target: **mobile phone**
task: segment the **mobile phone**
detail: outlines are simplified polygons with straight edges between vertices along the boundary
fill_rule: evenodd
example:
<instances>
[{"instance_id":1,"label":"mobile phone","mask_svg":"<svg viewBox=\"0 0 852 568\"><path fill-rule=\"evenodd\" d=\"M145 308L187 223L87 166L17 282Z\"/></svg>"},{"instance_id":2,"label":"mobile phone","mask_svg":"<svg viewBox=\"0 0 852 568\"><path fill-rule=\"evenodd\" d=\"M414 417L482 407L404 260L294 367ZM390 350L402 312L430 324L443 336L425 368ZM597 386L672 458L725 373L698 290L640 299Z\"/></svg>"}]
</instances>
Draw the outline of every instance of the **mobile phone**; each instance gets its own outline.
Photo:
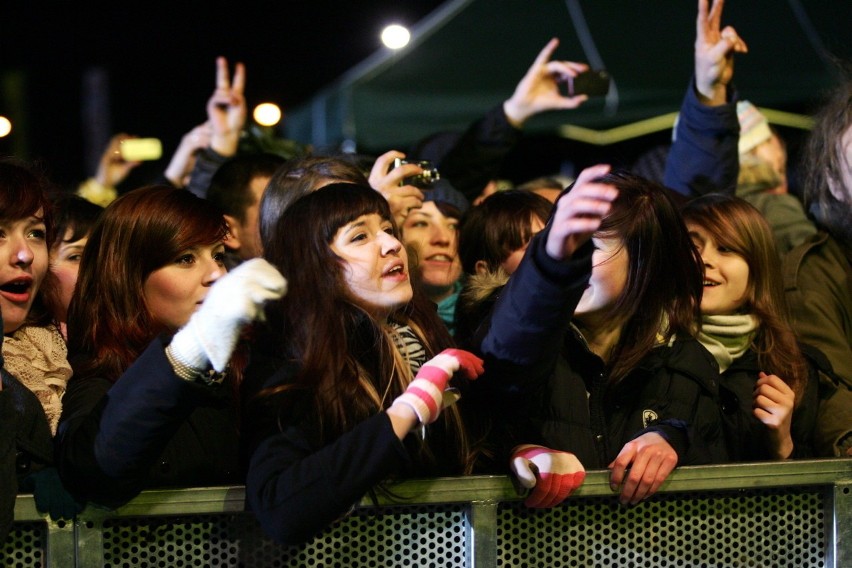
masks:
<instances>
[{"instance_id":1,"label":"mobile phone","mask_svg":"<svg viewBox=\"0 0 852 568\"><path fill-rule=\"evenodd\" d=\"M120 153L123 160L129 162L147 161L158 160L162 155L162 146L160 140L156 138L129 138L120 142Z\"/></svg>"},{"instance_id":2,"label":"mobile phone","mask_svg":"<svg viewBox=\"0 0 852 568\"><path fill-rule=\"evenodd\" d=\"M609 73L605 70L590 70L581 73L572 78L568 77L568 96L576 96L582 94L590 96L603 96L607 94L609 90L611 79Z\"/></svg>"}]
</instances>

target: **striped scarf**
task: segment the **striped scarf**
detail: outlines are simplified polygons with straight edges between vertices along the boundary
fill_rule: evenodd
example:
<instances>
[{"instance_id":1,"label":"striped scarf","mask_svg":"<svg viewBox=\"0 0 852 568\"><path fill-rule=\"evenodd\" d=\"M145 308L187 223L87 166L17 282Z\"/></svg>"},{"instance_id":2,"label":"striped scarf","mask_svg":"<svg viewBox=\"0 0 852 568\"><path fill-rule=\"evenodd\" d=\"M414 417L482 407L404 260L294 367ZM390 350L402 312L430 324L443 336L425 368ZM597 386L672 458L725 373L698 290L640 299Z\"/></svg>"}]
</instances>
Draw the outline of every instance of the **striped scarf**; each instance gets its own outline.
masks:
<instances>
[{"instance_id":1,"label":"striped scarf","mask_svg":"<svg viewBox=\"0 0 852 568\"><path fill-rule=\"evenodd\" d=\"M426 361L426 351L419 338L415 333L410 326L391 321L390 324L394 331L391 335L394 343L400 353L409 363L413 376L417 374L421 367Z\"/></svg>"}]
</instances>

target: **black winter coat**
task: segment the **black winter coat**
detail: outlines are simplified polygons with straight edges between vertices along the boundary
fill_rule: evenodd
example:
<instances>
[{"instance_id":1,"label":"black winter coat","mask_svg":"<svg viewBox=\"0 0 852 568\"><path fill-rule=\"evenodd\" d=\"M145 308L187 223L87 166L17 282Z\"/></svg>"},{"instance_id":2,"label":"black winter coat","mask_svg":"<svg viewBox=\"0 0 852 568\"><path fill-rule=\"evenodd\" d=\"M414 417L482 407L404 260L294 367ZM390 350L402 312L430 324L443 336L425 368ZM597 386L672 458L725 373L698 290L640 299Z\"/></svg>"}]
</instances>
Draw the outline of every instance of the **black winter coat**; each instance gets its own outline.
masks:
<instances>
[{"instance_id":1,"label":"black winter coat","mask_svg":"<svg viewBox=\"0 0 852 568\"><path fill-rule=\"evenodd\" d=\"M570 317L583 294L591 269L592 244L587 242L569 261L555 262L543 249L549 229L543 231L532 240L524 259L501 293L487 326L481 328L486 374L473 385L510 419L492 429L492 436L501 438L504 453L517 443L534 443L574 453L587 469L606 468L626 443L647 432L659 432L678 453L679 465L727 462L718 397L718 371L710 354L693 338L681 338L653 350L616 385L607 379L603 362L587 348L581 335L570 323Z\"/></svg>"},{"instance_id":2,"label":"black winter coat","mask_svg":"<svg viewBox=\"0 0 852 568\"><path fill-rule=\"evenodd\" d=\"M242 482L239 469L236 411L228 385L208 386L180 379L173 371L164 351L170 338L162 337L154 340L114 384L103 377L74 377L69 383L63 399L63 410L56 438L58 467L64 484L75 496L111 507L121 506L146 488L238 484Z\"/></svg>"}]
</instances>

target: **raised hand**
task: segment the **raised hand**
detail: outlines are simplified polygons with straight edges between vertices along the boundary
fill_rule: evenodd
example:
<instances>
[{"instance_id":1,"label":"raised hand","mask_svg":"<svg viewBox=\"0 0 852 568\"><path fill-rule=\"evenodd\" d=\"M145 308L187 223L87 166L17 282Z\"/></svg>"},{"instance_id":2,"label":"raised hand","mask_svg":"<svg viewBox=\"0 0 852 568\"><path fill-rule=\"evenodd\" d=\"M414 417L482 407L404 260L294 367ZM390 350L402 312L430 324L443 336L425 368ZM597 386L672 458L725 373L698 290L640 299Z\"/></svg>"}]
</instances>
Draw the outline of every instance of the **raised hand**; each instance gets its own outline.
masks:
<instances>
[{"instance_id":1,"label":"raised hand","mask_svg":"<svg viewBox=\"0 0 852 568\"><path fill-rule=\"evenodd\" d=\"M695 55L695 72L696 88L703 103L712 106L720 105L726 103L727 87L733 77L733 57L735 53L746 53L749 49L731 25L721 29L721 20L724 0L715 0L708 12L708 0L699 0L696 28Z\"/></svg>"},{"instance_id":2,"label":"raised hand","mask_svg":"<svg viewBox=\"0 0 852 568\"><path fill-rule=\"evenodd\" d=\"M520 445L513 450L510 467L522 486L532 490L524 502L527 507L538 508L552 507L561 503L582 484L585 478L585 469L574 454L535 445Z\"/></svg>"},{"instance_id":3,"label":"raised hand","mask_svg":"<svg viewBox=\"0 0 852 568\"><path fill-rule=\"evenodd\" d=\"M544 111L576 108L589 98L585 95L566 97L560 92L559 83L589 69L587 64L567 61L551 61L550 58L559 43L559 39L553 38L543 48L517 86L513 94L503 105L504 111L511 124L520 129L526 120L534 115Z\"/></svg>"},{"instance_id":4,"label":"raised hand","mask_svg":"<svg viewBox=\"0 0 852 568\"><path fill-rule=\"evenodd\" d=\"M640 501L654 494L676 466L678 461L678 455L669 443L659 434L655 432L649 432L638 437L625 445L616 458L608 467L611 471L610 485L614 491L621 487L620 503L624 505L628 504L635 505Z\"/></svg>"},{"instance_id":5,"label":"raised hand","mask_svg":"<svg viewBox=\"0 0 852 568\"><path fill-rule=\"evenodd\" d=\"M471 353L457 349L446 349L425 363L421 368L405 392L394 401L394 406L398 403L404 404L413 410L421 424L428 424L434 422L438 417L443 406L443 398L449 381L454 373L459 372L468 379L475 379L484 372L483 361Z\"/></svg>"},{"instance_id":6,"label":"raised hand","mask_svg":"<svg viewBox=\"0 0 852 568\"><path fill-rule=\"evenodd\" d=\"M172 157L164 175L175 187L184 187L186 178L191 172L193 168L195 152L210 145L213 133L211 124L208 121L195 127L183 136L179 145Z\"/></svg>"},{"instance_id":7,"label":"raised hand","mask_svg":"<svg viewBox=\"0 0 852 568\"><path fill-rule=\"evenodd\" d=\"M214 283L199 309L191 317L189 321L173 338L170 347L172 354L181 362L193 368L204 368L209 363L216 371L221 372L226 368L242 328L247 324L263 317L263 303L282 297L286 291L286 281L276 268L265 260L258 258L246 261Z\"/></svg>"},{"instance_id":8,"label":"raised hand","mask_svg":"<svg viewBox=\"0 0 852 568\"><path fill-rule=\"evenodd\" d=\"M404 158L405 154L394 149L378 157L371 170L368 180L371 187L381 193L388 202L395 221L399 227L412 210L422 206L424 196L420 189L411 185L400 185L403 179L420 174L423 170L417 164L404 164L397 168L389 169L395 158Z\"/></svg>"},{"instance_id":9,"label":"raised hand","mask_svg":"<svg viewBox=\"0 0 852 568\"><path fill-rule=\"evenodd\" d=\"M597 165L586 169L581 172L571 190L560 198L557 202L545 248L548 255L555 260L563 260L571 257L576 250L590 238L599 227L602 220L610 210L611 204L617 197L618 191L614 186L594 182L595 179L608 173L610 169L608 165Z\"/></svg>"},{"instance_id":10,"label":"raised hand","mask_svg":"<svg viewBox=\"0 0 852 568\"><path fill-rule=\"evenodd\" d=\"M113 136L101 156L95 176L95 180L102 186L109 188L114 188L126 178L132 169L140 165L140 162L125 161L122 157L121 152L121 142L135 137L124 133L120 133Z\"/></svg>"},{"instance_id":11,"label":"raised hand","mask_svg":"<svg viewBox=\"0 0 852 568\"><path fill-rule=\"evenodd\" d=\"M793 451L793 443L791 433L791 426L795 397L794 391L779 377L760 372L754 393L754 408L753 412L756 418L766 425L769 431L772 452L778 459L787 459Z\"/></svg>"},{"instance_id":12,"label":"raised hand","mask_svg":"<svg viewBox=\"0 0 852 568\"><path fill-rule=\"evenodd\" d=\"M228 61L223 57L217 57L216 62L216 87L207 104L207 110L208 120L212 128L211 148L222 156L229 157L236 154L240 133L246 121L247 109L244 94L246 75L244 64L240 63L235 64L233 79L229 78Z\"/></svg>"}]
</instances>

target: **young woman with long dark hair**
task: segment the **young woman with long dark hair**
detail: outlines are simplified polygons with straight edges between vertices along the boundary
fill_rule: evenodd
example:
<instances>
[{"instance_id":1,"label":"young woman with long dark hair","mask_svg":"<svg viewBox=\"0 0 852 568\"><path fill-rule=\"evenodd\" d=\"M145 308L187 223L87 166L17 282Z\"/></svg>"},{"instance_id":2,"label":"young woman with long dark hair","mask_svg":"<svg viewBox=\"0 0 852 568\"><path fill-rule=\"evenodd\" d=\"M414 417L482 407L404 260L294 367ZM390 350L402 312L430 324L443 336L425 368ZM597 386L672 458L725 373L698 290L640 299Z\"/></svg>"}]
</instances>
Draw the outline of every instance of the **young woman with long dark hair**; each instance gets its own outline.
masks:
<instances>
[{"instance_id":1,"label":"young woman with long dark hair","mask_svg":"<svg viewBox=\"0 0 852 568\"><path fill-rule=\"evenodd\" d=\"M585 169L570 190L561 197L546 228L532 240L521 263L500 294L482 344L488 373L478 385L502 402L511 427L502 441L518 445L511 450L511 465L526 486L535 488L526 503L532 507L558 504L582 482L584 467L612 469L611 484L623 503L636 503L655 492L676 465L719 462L727 459L718 408L717 376L709 353L693 338L701 295L702 269L679 214L664 187L630 174L610 173L607 165Z\"/></svg>"},{"instance_id":2,"label":"young woman with long dark hair","mask_svg":"<svg viewBox=\"0 0 852 568\"><path fill-rule=\"evenodd\" d=\"M442 409L451 399L443 392L456 370L472 380L482 371L480 361L467 352L450 349L451 341L432 304L411 286L408 258L386 200L368 185L332 184L301 197L283 212L275 233L281 237L263 243L265 257L279 268L290 284L288 296L268 309L273 344L284 360L274 376L248 371L244 383L243 441L249 464L246 486L247 502L267 532L280 542L291 543L306 539L347 512L364 495L395 477L460 474L472 470L471 454L456 406Z\"/></svg>"}]
</instances>

